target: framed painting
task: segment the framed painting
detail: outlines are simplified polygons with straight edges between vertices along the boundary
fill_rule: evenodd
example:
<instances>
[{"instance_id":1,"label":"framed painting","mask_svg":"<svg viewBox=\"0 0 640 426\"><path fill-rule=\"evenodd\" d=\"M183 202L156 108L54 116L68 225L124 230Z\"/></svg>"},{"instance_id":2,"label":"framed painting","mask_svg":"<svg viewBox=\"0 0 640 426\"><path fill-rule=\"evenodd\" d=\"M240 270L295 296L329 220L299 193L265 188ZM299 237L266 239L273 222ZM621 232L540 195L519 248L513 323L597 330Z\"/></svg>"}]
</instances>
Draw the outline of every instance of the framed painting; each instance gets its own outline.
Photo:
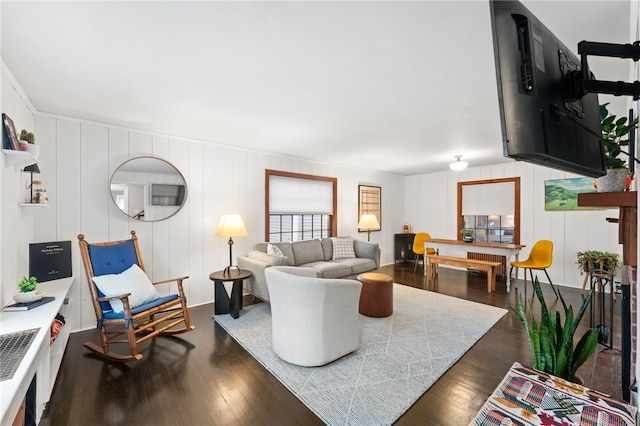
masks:
<instances>
[{"instance_id":1,"label":"framed painting","mask_svg":"<svg viewBox=\"0 0 640 426\"><path fill-rule=\"evenodd\" d=\"M380 226L380 228L375 231L381 230L382 221L381 223L381 187L365 185L358 185L358 222L363 214L374 214ZM368 230L359 228L357 232L367 232Z\"/></svg>"},{"instance_id":2,"label":"framed painting","mask_svg":"<svg viewBox=\"0 0 640 426\"><path fill-rule=\"evenodd\" d=\"M549 180L545 180L545 211L590 210L595 209L591 207L579 207L577 203L577 197L579 193L585 193L598 192L593 184L594 178L580 177L582 178L557 179Z\"/></svg>"}]
</instances>

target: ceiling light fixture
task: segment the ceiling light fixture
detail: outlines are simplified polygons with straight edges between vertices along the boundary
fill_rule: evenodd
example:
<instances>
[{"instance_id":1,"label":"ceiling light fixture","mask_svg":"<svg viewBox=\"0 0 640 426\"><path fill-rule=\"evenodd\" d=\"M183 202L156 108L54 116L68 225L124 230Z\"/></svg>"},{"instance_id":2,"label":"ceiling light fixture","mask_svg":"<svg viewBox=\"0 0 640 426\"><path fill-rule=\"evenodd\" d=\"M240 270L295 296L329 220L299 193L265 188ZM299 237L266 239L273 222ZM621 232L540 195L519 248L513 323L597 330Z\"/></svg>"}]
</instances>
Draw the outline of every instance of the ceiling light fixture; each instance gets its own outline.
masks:
<instances>
[{"instance_id":1,"label":"ceiling light fixture","mask_svg":"<svg viewBox=\"0 0 640 426\"><path fill-rule=\"evenodd\" d=\"M459 171L463 170L467 167L468 163L463 161L461 161L462 155L455 155L455 162L451 163L450 164L450 168L455 171Z\"/></svg>"}]
</instances>

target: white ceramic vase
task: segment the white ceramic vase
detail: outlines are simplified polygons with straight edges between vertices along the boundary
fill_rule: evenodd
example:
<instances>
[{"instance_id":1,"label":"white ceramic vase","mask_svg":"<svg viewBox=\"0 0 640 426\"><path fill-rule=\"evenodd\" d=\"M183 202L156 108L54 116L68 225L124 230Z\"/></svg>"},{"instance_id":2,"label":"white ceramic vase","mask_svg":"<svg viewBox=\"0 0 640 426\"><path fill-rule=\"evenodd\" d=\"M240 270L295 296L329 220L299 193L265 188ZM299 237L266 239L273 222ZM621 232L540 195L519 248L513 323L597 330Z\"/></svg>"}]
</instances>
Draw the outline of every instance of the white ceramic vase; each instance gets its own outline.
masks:
<instances>
[{"instance_id":1,"label":"white ceramic vase","mask_svg":"<svg viewBox=\"0 0 640 426\"><path fill-rule=\"evenodd\" d=\"M607 174L603 176L597 178L597 188L598 192L619 192L624 190L626 186L626 180L629 174L629 170L626 168L621 169L608 169Z\"/></svg>"}]
</instances>

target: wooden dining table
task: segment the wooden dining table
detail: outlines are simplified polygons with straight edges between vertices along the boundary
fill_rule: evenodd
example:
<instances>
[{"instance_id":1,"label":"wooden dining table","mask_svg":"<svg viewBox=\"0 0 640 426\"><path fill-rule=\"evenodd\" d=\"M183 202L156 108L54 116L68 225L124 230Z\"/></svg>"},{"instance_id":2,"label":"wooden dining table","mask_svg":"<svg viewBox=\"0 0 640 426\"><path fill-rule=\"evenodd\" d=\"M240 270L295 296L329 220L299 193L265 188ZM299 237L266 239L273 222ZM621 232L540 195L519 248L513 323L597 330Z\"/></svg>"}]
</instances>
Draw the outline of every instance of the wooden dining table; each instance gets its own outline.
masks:
<instances>
[{"instance_id":1,"label":"wooden dining table","mask_svg":"<svg viewBox=\"0 0 640 426\"><path fill-rule=\"evenodd\" d=\"M506 256L506 268L505 272L506 278L506 291L510 293L510 286L511 282L510 273L511 256L515 256L515 260L519 261L519 254L520 250L527 246L519 244L507 244L484 242L467 242L459 240L443 239L433 238L425 242L425 254L428 247L437 250L439 254L454 255L454 252L464 251L466 258L466 253L473 252L500 255ZM427 265L425 261L424 266L424 275L427 276Z\"/></svg>"}]
</instances>

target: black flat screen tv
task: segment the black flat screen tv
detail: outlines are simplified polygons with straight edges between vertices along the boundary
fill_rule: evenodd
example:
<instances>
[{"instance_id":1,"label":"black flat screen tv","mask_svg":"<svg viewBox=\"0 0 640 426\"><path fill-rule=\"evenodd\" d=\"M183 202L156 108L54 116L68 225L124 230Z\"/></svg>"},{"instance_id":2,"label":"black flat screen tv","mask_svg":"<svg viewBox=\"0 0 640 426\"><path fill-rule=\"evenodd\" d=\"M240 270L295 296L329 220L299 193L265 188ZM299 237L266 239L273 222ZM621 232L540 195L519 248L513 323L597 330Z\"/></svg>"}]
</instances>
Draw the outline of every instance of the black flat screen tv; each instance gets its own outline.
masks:
<instances>
[{"instance_id":1,"label":"black flat screen tv","mask_svg":"<svg viewBox=\"0 0 640 426\"><path fill-rule=\"evenodd\" d=\"M570 72L580 70L580 59L559 40L526 8L519 1L499 1L491 0L490 6L504 155L511 158L581 175L596 177L606 174L606 161L604 155L597 93L590 93L577 100L572 95Z\"/></svg>"},{"instance_id":2,"label":"black flat screen tv","mask_svg":"<svg viewBox=\"0 0 640 426\"><path fill-rule=\"evenodd\" d=\"M184 201L185 193L185 185L167 184L154 184L151 185L151 205L156 206L181 206Z\"/></svg>"}]
</instances>

